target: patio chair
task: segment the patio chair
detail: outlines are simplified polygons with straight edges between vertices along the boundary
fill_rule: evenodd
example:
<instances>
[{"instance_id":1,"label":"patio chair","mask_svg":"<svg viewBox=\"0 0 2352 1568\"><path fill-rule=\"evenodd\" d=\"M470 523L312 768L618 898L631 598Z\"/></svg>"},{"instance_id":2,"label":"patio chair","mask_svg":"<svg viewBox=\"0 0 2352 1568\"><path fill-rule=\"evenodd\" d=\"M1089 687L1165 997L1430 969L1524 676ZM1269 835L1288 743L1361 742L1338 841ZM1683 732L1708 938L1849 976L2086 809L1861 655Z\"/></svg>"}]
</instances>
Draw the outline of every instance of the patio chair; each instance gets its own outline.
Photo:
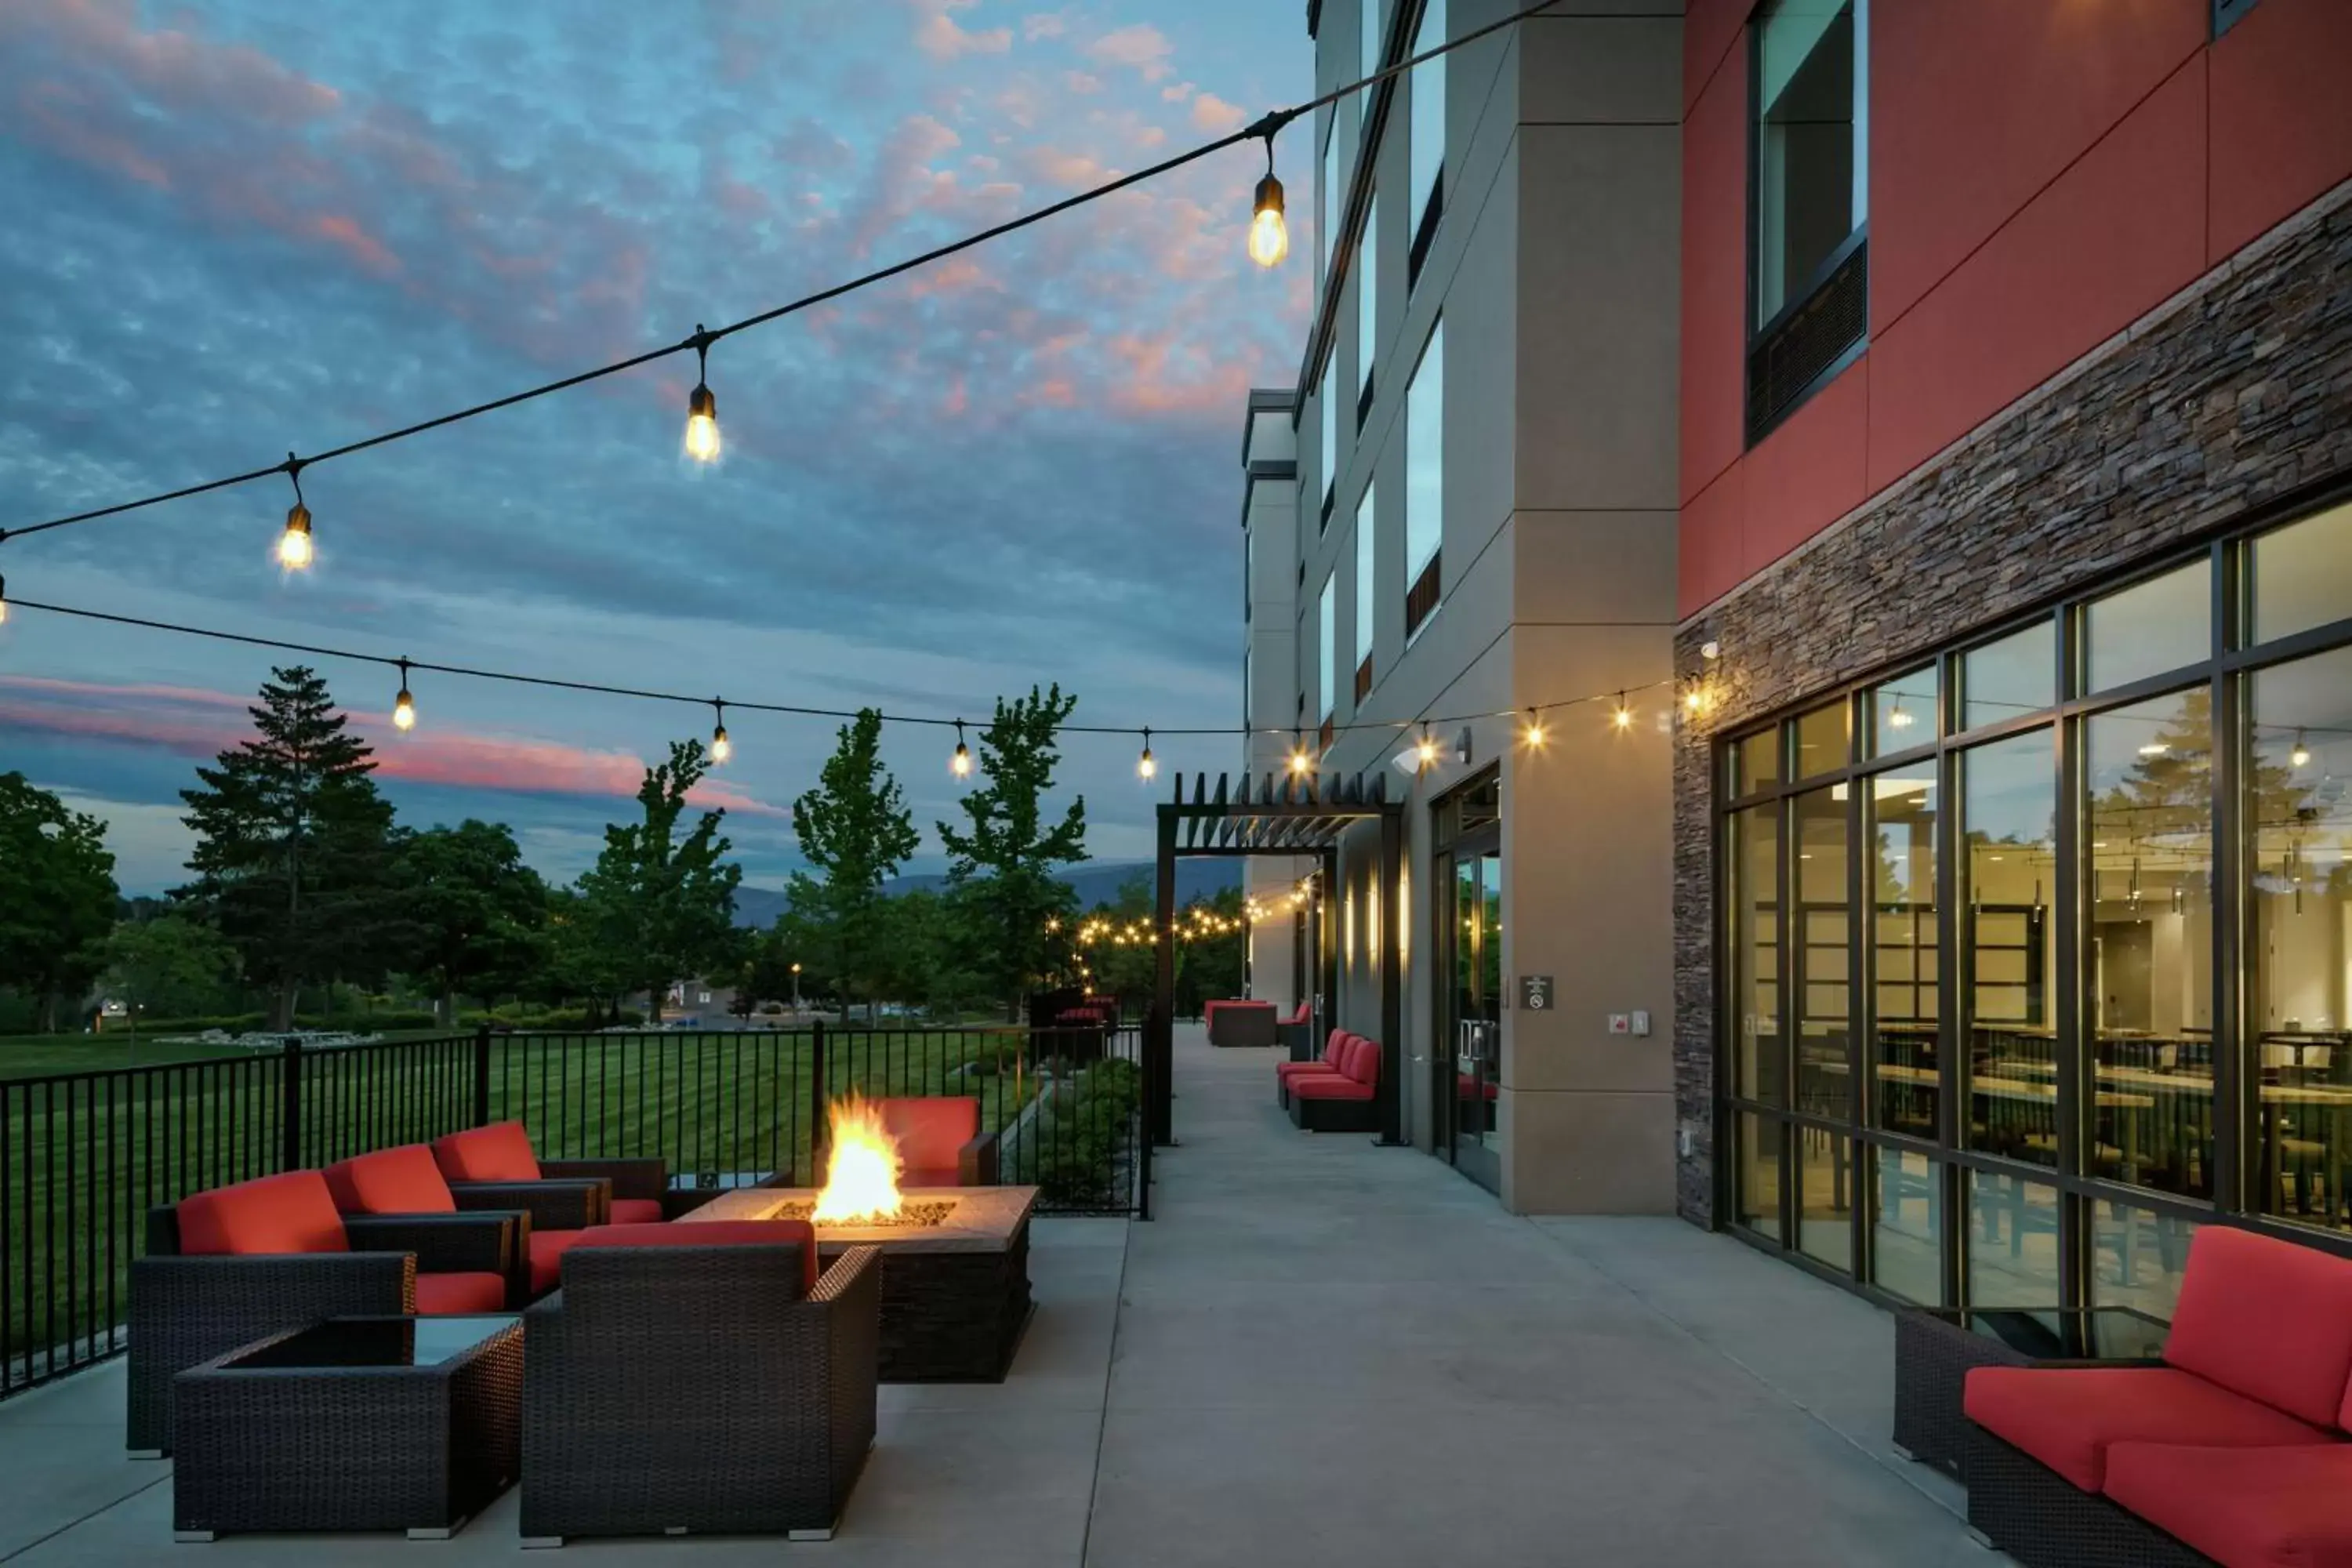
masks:
<instances>
[{"instance_id":1,"label":"patio chair","mask_svg":"<svg viewBox=\"0 0 2352 1568\"><path fill-rule=\"evenodd\" d=\"M149 1211L146 1255L131 1262L129 1283L129 1382L127 1446L133 1453L166 1454L171 1448L172 1380L177 1373L272 1333L299 1328L330 1317L496 1312L504 1310L517 1240L513 1217L499 1213L375 1216L339 1215L323 1174L299 1170L202 1193Z\"/></svg>"},{"instance_id":2,"label":"patio chair","mask_svg":"<svg viewBox=\"0 0 2352 1568\"><path fill-rule=\"evenodd\" d=\"M1295 1075L1287 1080L1288 1109L1294 1124L1306 1131L1371 1131L1379 1129L1377 1095L1382 1052L1378 1043L1360 1036L1351 1036L1342 1042L1339 1071Z\"/></svg>"},{"instance_id":3,"label":"patio chair","mask_svg":"<svg viewBox=\"0 0 2352 1568\"><path fill-rule=\"evenodd\" d=\"M530 1214L530 1258L533 1295L555 1288L561 1253L583 1229L611 1224L657 1223L668 1217L662 1199L668 1184L665 1163L659 1158L541 1161L536 1154L523 1122L509 1120L445 1136L432 1142L431 1152L459 1209L520 1208Z\"/></svg>"},{"instance_id":4,"label":"patio chair","mask_svg":"<svg viewBox=\"0 0 2352 1568\"><path fill-rule=\"evenodd\" d=\"M323 1173L337 1209L348 1219L352 1216L436 1216L458 1213L457 1196L440 1171L429 1145L420 1143L373 1152L332 1164ZM505 1267L508 1309L518 1310L535 1296L555 1286L557 1257L581 1232L557 1229L534 1232L529 1211L519 1208L471 1210L467 1212L508 1215L513 1225L514 1243ZM534 1279L534 1259L544 1258L543 1286Z\"/></svg>"},{"instance_id":5,"label":"patio chair","mask_svg":"<svg viewBox=\"0 0 2352 1568\"><path fill-rule=\"evenodd\" d=\"M529 1309L521 1422L521 1533L526 1546L559 1545L566 1536L784 1532L795 1539L829 1539L873 1443L877 1422L881 1268L879 1248L849 1247L818 1278L814 1230L803 1222L762 1221L614 1226L591 1233L564 1256L562 1290Z\"/></svg>"},{"instance_id":6,"label":"patio chair","mask_svg":"<svg viewBox=\"0 0 2352 1568\"><path fill-rule=\"evenodd\" d=\"M877 1103L885 1128L898 1142L903 1165L899 1183L905 1189L996 1185L999 1176L998 1135L981 1130L981 1101L975 1096L885 1099Z\"/></svg>"}]
</instances>

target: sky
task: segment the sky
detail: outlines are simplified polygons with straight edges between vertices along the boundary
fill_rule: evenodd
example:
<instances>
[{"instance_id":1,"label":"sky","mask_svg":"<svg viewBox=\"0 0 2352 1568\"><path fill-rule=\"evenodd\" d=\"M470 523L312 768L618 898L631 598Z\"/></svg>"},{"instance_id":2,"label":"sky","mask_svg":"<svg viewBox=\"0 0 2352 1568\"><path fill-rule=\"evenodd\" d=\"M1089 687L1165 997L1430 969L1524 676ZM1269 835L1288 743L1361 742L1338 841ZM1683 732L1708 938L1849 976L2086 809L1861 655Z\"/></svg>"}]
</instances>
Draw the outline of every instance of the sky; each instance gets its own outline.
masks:
<instances>
[{"instance_id":1,"label":"sky","mask_svg":"<svg viewBox=\"0 0 2352 1568\"><path fill-rule=\"evenodd\" d=\"M1311 94L1312 51L1296 0L5 0L0 31L0 527L12 527L280 461L621 358L793 299L1165 157ZM0 544L9 596L422 660L755 700L984 719L996 697L1056 682L1080 698L1074 721L1168 728L1238 723L1241 700L1241 437L1245 390L1293 383L1311 292L1304 221L1288 267L1264 274L1244 254L1260 151L1244 144L1136 190L711 349L726 460L692 468L678 451L693 364L687 356L307 471L318 564L290 578L271 559L291 492L283 478ZM281 654L17 610L0 627L0 763L107 820L125 892L157 893L184 879L180 789L248 728L244 708ZM416 675L417 730L392 730L393 670L317 659L407 825L507 820L533 864L558 880L576 876L669 741L709 732L708 710ZM834 743L829 721L729 712L735 757L708 785L752 885L779 886L797 862L788 810ZM1155 737L1160 785L1139 783L1133 738L1069 736L1062 783L1085 796L1097 858L1144 858L1168 772L1230 766L1239 740ZM897 726L884 742L926 837L913 871L941 865L932 823L954 810L950 732ZM1292 190L1312 188L1307 135L1295 128L1278 152Z\"/></svg>"}]
</instances>

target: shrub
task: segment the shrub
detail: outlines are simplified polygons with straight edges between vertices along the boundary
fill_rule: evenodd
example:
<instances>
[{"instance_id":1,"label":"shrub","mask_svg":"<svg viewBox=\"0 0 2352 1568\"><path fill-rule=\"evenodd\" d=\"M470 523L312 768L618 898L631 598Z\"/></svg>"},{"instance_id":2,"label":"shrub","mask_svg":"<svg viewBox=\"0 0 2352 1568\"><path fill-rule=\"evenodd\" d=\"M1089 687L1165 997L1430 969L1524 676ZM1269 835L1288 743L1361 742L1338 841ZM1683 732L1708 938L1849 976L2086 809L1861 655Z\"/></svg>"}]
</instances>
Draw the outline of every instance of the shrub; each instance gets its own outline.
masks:
<instances>
[{"instance_id":1,"label":"shrub","mask_svg":"<svg viewBox=\"0 0 2352 1568\"><path fill-rule=\"evenodd\" d=\"M1043 1113L1037 1132L1035 1181L1048 1198L1060 1202L1101 1204L1109 1202L1117 1158L1129 1138L1141 1098L1140 1071L1133 1062L1112 1058L1097 1063L1083 1074L1072 1094Z\"/></svg>"}]
</instances>

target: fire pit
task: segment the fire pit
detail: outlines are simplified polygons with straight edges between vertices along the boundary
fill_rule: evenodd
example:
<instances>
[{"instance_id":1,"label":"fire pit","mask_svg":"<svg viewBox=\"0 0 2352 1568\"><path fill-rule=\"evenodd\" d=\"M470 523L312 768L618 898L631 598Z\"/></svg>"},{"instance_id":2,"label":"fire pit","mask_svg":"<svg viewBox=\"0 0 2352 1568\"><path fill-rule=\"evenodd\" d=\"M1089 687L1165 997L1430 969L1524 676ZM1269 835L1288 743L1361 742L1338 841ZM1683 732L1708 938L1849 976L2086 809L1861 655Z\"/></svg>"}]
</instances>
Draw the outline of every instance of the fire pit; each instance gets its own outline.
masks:
<instances>
[{"instance_id":1,"label":"fire pit","mask_svg":"<svg viewBox=\"0 0 2352 1568\"><path fill-rule=\"evenodd\" d=\"M674 1223L775 1218L812 1220L817 1229L820 1257L826 1263L850 1246L876 1246L883 1250L879 1366L885 1382L1003 1382L1033 1308L1027 1266L1029 1220L1038 1194L1034 1186L924 1189L900 1195L897 1148L868 1107L852 1100L832 1108L827 1184L824 1189L748 1188L724 1193Z\"/></svg>"}]
</instances>

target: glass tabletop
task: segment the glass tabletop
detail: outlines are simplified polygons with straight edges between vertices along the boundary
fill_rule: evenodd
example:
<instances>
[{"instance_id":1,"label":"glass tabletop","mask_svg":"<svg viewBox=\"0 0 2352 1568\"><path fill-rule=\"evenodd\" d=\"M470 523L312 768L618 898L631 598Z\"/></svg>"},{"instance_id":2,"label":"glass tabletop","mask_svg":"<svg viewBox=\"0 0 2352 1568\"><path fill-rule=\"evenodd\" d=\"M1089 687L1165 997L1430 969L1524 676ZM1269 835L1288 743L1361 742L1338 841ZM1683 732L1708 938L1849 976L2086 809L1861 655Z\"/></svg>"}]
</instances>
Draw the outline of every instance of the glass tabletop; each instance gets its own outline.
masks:
<instances>
[{"instance_id":1,"label":"glass tabletop","mask_svg":"<svg viewBox=\"0 0 2352 1568\"><path fill-rule=\"evenodd\" d=\"M1999 1308L1936 1310L1932 1315L1974 1333L1999 1341L2021 1353L2039 1359L2086 1359L2120 1360L2154 1358L2161 1353L2169 1324L2135 1310L2121 1308L2068 1310L2054 1308Z\"/></svg>"},{"instance_id":2,"label":"glass tabletop","mask_svg":"<svg viewBox=\"0 0 2352 1568\"><path fill-rule=\"evenodd\" d=\"M250 1352L235 1355L223 1363L224 1367L241 1370L370 1367L418 1367L437 1365L457 1358L514 1324L519 1319L509 1315L341 1318L325 1321Z\"/></svg>"}]
</instances>

